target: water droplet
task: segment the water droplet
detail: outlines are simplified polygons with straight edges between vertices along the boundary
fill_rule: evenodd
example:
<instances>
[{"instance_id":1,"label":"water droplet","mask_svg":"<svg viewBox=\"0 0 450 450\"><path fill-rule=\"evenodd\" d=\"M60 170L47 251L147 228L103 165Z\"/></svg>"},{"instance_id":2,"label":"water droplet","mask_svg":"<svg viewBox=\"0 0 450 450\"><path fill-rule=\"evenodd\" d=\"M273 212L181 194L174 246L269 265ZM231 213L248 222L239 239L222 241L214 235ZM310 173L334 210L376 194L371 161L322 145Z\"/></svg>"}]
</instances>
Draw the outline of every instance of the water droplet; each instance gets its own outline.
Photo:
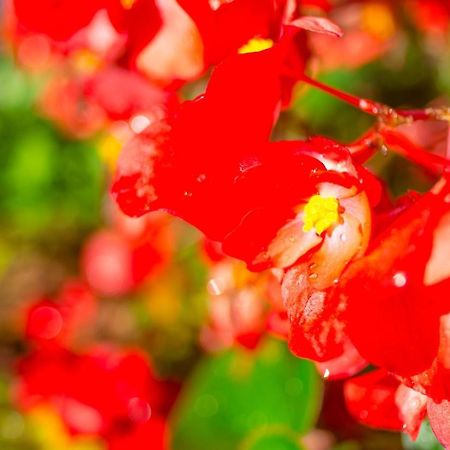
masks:
<instances>
[{"instance_id":1,"label":"water droplet","mask_svg":"<svg viewBox=\"0 0 450 450\"><path fill-rule=\"evenodd\" d=\"M311 263L311 265L310 263L308 267L310 271L311 270L312 270L317 267L317 264L315 263Z\"/></svg>"},{"instance_id":2,"label":"water droplet","mask_svg":"<svg viewBox=\"0 0 450 450\"><path fill-rule=\"evenodd\" d=\"M311 273L310 275L309 273L309 278L312 279L316 279L318 278L318 274L316 273Z\"/></svg>"},{"instance_id":3,"label":"water droplet","mask_svg":"<svg viewBox=\"0 0 450 450\"><path fill-rule=\"evenodd\" d=\"M446 203L450 203L450 194L447 194L444 199L444 200Z\"/></svg>"},{"instance_id":4,"label":"water droplet","mask_svg":"<svg viewBox=\"0 0 450 450\"><path fill-rule=\"evenodd\" d=\"M336 278L333 280L333 284L336 285L339 283L339 278Z\"/></svg>"},{"instance_id":5,"label":"water droplet","mask_svg":"<svg viewBox=\"0 0 450 450\"><path fill-rule=\"evenodd\" d=\"M395 286L400 288L405 286L407 282L407 278L404 272L397 272L393 277L393 282Z\"/></svg>"},{"instance_id":6,"label":"water droplet","mask_svg":"<svg viewBox=\"0 0 450 450\"><path fill-rule=\"evenodd\" d=\"M359 103L359 107L363 110L367 110L368 108L368 103L365 99L361 99Z\"/></svg>"},{"instance_id":7,"label":"water droplet","mask_svg":"<svg viewBox=\"0 0 450 450\"><path fill-rule=\"evenodd\" d=\"M197 182L200 183L201 183L205 182L206 178L206 174L202 173L203 174L199 174L197 178Z\"/></svg>"},{"instance_id":8,"label":"water droplet","mask_svg":"<svg viewBox=\"0 0 450 450\"><path fill-rule=\"evenodd\" d=\"M382 144L380 148L380 151L382 155L386 157L388 154L388 147L386 145Z\"/></svg>"},{"instance_id":9,"label":"water droplet","mask_svg":"<svg viewBox=\"0 0 450 450\"><path fill-rule=\"evenodd\" d=\"M325 379L329 378L330 374L330 370L327 368L326 368L323 374L323 378Z\"/></svg>"},{"instance_id":10,"label":"water droplet","mask_svg":"<svg viewBox=\"0 0 450 450\"><path fill-rule=\"evenodd\" d=\"M192 192L188 191L185 191L183 195L185 196L183 197L190 198L192 197Z\"/></svg>"},{"instance_id":11,"label":"water droplet","mask_svg":"<svg viewBox=\"0 0 450 450\"><path fill-rule=\"evenodd\" d=\"M339 238L342 242L346 242L347 241L347 237L345 233L342 233L339 237Z\"/></svg>"},{"instance_id":12,"label":"water droplet","mask_svg":"<svg viewBox=\"0 0 450 450\"><path fill-rule=\"evenodd\" d=\"M141 423L141 424L146 422L150 419L151 415L151 408L148 402L138 397L133 397L128 403L128 415L131 420L136 423Z\"/></svg>"}]
</instances>

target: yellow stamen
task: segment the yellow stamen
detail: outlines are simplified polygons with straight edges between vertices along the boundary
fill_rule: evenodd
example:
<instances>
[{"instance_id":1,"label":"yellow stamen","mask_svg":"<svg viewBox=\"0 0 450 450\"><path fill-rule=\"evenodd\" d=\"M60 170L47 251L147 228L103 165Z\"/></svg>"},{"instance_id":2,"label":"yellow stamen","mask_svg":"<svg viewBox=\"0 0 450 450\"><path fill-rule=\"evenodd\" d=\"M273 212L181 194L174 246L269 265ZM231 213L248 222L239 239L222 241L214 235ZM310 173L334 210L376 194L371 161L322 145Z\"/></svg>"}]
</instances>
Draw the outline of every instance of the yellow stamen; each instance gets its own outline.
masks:
<instances>
[{"instance_id":1,"label":"yellow stamen","mask_svg":"<svg viewBox=\"0 0 450 450\"><path fill-rule=\"evenodd\" d=\"M121 0L121 5L122 3L123 8L128 10L131 9L136 1L137 0Z\"/></svg>"},{"instance_id":2,"label":"yellow stamen","mask_svg":"<svg viewBox=\"0 0 450 450\"><path fill-rule=\"evenodd\" d=\"M313 195L306 204L303 211L303 231L307 232L315 228L316 233L320 235L323 232L339 221L339 203L337 199L332 197L328 197L326 198L319 195Z\"/></svg>"},{"instance_id":3,"label":"yellow stamen","mask_svg":"<svg viewBox=\"0 0 450 450\"><path fill-rule=\"evenodd\" d=\"M251 39L237 51L241 54L244 54L258 52L269 49L270 48L274 45L274 43L271 39L267 39L256 37Z\"/></svg>"}]
</instances>

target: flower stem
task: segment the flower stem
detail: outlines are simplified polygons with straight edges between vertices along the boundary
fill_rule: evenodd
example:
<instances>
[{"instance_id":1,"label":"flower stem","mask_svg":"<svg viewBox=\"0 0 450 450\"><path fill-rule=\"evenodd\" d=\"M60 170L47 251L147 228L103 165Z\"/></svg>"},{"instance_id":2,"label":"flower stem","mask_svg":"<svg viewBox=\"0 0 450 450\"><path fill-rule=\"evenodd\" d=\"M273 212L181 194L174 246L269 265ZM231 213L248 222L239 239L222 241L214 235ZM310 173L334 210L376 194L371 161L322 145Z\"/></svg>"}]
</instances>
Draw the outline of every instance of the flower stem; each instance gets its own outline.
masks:
<instances>
[{"instance_id":1,"label":"flower stem","mask_svg":"<svg viewBox=\"0 0 450 450\"><path fill-rule=\"evenodd\" d=\"M368 99L361 98L345 92L308 77L307 75L303 75L302 80L306 83L323 91L347 103L364 112L377 117L383 122L392 125L398 125L418 120L435 120L450 121L450 108L446 107L417 109L395 109L387 105Z\"/></svg>"}]
</instances>

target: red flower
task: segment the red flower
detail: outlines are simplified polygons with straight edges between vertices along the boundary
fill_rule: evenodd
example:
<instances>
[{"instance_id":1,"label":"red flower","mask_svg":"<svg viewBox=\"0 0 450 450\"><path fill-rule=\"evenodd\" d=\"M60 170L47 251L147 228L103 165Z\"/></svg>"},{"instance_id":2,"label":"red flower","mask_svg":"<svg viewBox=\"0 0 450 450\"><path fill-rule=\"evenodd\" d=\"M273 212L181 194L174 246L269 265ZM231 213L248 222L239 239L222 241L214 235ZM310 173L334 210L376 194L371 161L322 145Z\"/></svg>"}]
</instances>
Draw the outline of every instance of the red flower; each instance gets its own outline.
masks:
<instances>
[{"instance_id":1,"label":"red flower","mask_svg":"<svg viewBox=\"0 0 450 450\"><path fill-rule=\"evenodd\" d=\"M85 325L91 321L94 315L96 308L95 300L91 292L82 284L78 282L67 282L62 288L55 299L50 299L44 298L34 302L26 311L25 326L25 337L29 340L41 346L57 346L67 344L73 340L79 327Z\"/></svg>"},{"instance_id":2,"label":"red flower","mask_svg":"<svg viewBox=\"0 0 450 450\"><path fill-rule=\"evenodd\" d=\"M269 143L268 139L278 110L283 86L283 64L285 60L286 45L281 44L263 52L236 56L217 68L213 74L205 94L194 101L183 104L179 111L165 122L156 124L143 133L128 146L121 156L117 178L112 191L122 209L129 215L140 215L153 209L164 208L186 220L201 230L210 238L223 243L225 252L244 260L252 267L259 269L273 265L286 265L285 261L275 262L277 249L269 255L268 248L280 228L298 215L297 208L315 194L319 184L334 180L347 186L359 184L354 176L336 171L333 176L318 158L325 151L337 165L339 158L348 158L348 151L327 141L318 139L305 142L289 142Z\"/></svg>"},{"instance_id":3,"label":"red flower","mask_svg":"<svg viewBox=\"0 0 450 450\"><path fill-rule=\"evenodd\" d=\"M163 208L191 223L205 233L208 238L222 243L224 252L245 261L252 270L260 270L270 267L287 268L295 266L284 279L284 297L292 324L291 347L297 354L325 360L338 356L343 350L342 327L335 328L336 339L321 332L324 304L327 289L334 289L335 282L350 261L365 252L370 232L370 215L367 197L361 190L361 172L352 162L348 149L323 138L300 141L269 143L268 139L282 98L286 52L291 42L288 38L264 52L235 56L216 68L205 94L194 101L183 104L176 114L146 130L126 148L119 163L118 175L112 189L120 206L128 215L140 215L154 209ZM315 334L339 341L335 349L327 348L327 343L316 341Z\"/></svg>"},{"instance_id":4,"label":"red flower","mask_svg":"<svg viewBox=\"0 0 450 450\"><path fill-rule=\"evenodd\" d=\"M210 278L208 284L209 301L208 305L209 315L207 324L203 327L200 339L205 348L212 351L229 347L238 344L249 349L255 349L258 345L267 330L277 332L281 327L284 310L282 305L279 279L272 270L261 273L251 273L247 271L243 263L229 258L225 258L221 261L214 263L209 273Z\"/></svg>"},{"instance_id":5,"label":"red flower","mask_svg":"<svg viewBox=\"0 0 450 450\"><path fill-rule=\"evenodd\" d=\"M19 362L19 383L17 387L16 396L21 406L26 409L48 403L56 409L70 432L75 434L90 435L97 435L105 439L113 449L122 449L126 443L134 443L139 450L152 442L157 450L165 448L167 433L164 418L174 398L174 387L156 379L146 357L137 351L120 351L115 349L99 347L79 355L62 349L43 350L32 353Z\"/></svg>"},{"instance_id":6,"label":"red flower","mask_svg":"<svg viewBox=\"0 0 450 450\"><path fill-rule=\"evenodd\" d=\"M348 335L361 354L370 362L400 375L413 375L429 368L437 354L439 342L439 321L441 316L450 311L450 303L447 295L450 285L448 264L443 263L445 250L448 246L446 238L449 208L448 197L450 186L448 182L442 182L398 217L395 222L379 235L366 256L353 264L345 274L341 284L341 294L347 303L345 317Z\"/></svg>"},{"instance_id":7,"label":"red flower","mask_svg":"<svg viewBox=\"0 0 450 450\"><path fill-rule=\"evenodd\" d=\"M166 108L176 105L176 100L175 95L156 86L135 72L116 67L110 67L96 73L83 79L83 95L89 101L101 107L110 120L128 120L136 115L143 114L159 119L163 114Z\"/></svg>"},{"instance_id":8,"label":"red flower","mask_svg":"<svg viewBox=\"0 0 450 450\"><path fill-rule=\"evenodd\" d=\"M87 281L94 291L102 295L111 296L124 295L156 277L167 265L171 256L173 244L173 234L167 217L162 215L136 219L122 217L121 213L117 212L117 223L115 229L106 229L98 231L89 238L84 247L81 262L82 268Z\"/></svg>"}]
</instances>

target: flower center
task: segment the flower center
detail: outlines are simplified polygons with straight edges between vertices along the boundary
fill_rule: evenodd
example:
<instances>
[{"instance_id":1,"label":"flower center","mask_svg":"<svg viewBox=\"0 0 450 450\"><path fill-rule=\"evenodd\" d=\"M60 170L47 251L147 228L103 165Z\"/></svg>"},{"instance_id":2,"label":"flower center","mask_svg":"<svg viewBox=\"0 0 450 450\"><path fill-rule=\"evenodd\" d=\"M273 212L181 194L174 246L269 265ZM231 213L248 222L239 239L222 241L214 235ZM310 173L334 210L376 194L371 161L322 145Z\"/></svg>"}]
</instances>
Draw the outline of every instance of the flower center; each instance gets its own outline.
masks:
<instances>
[{"instance_id":1,"label":"flower center","mask_svg":"<svg viewBox=\"0 0 450 450\"><path fill-rule=\"evenodd\" d=\"M323 197L319 195L313 195L306 204L303 211L303 231L307 232L315 228L316 233L320 234L339 221L339 203L337 199L333 197Z\"/></svg>"},{"instance_id":2,"label":"flower center","mask_svg":"<svg viewBox=\"0 0 450 450\"><path fill-rule=\"evenodd\" d=\"M274 42L270 39L266 39L258 37L255 37L251 39L237 51L241 54L244 54L258 52L269 49L270 48L274 45Z\"/></svg>"}]
</instances>

